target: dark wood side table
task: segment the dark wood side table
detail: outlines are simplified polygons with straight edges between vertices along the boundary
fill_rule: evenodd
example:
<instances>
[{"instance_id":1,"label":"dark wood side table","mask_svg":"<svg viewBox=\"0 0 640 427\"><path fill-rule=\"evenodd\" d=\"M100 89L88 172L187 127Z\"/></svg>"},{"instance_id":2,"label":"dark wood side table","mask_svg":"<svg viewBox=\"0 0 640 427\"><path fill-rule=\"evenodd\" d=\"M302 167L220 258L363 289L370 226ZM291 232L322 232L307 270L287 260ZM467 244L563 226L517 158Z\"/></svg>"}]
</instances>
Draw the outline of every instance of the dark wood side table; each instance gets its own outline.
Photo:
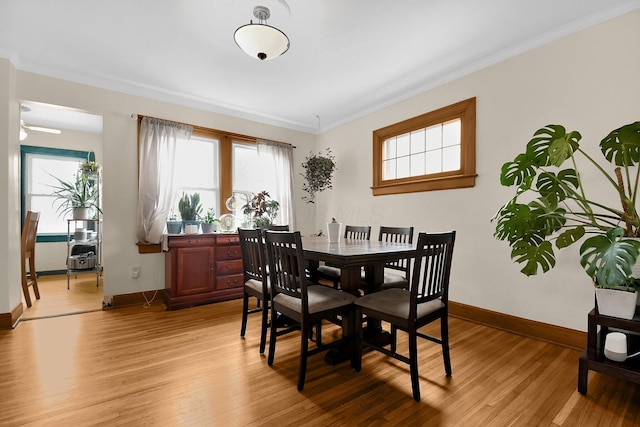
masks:
<instances>
[{"instance_id":1,"label":"dark wood side table","mask_svg":"<svg viewBox=\"0 0 640 427\"><path fill-rule=\"evenodd\" d=\"M588 314L588 339L587 348L580 357L579 362L578 391L582 394L586 394L588 386L588 371L592 370L614 376L640 384L640 356L621 362L611 361L604 356L604 348L605 338L610 329L622 332L627 334L628 348L628 353L631 354L640 349L640 306L637 306L634 318L629 320L600 315L595 308Z\"/></svg>"}]
</instances>

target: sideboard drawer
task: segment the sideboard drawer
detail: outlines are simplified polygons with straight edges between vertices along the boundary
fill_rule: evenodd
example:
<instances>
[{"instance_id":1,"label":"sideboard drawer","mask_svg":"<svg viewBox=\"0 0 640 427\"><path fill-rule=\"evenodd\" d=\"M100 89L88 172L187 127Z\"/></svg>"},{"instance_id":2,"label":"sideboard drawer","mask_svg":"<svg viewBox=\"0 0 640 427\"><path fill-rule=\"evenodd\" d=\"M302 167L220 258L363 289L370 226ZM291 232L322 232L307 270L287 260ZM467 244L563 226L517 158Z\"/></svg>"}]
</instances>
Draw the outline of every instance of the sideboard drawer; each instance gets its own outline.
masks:
<instances>
[{"instance_id":1,"label":"sideboard drawer","mask_svg":"<svg viewBox=\"0 0 640 427\"><path fill-rule=\"evenodd\" d=\"M218 276L216 282L216 289L221 290L226 289L241 288L243 285L243 274L235 274L237 275L223 276Z\"/></svg>"},{"instance_id":2,"label":"sideboard drawer","mask_svg":"<svg viewBox=\"0 0 640 427\"><path fill-rule=\"evenodd\" d=\"M241 251L239 246L220 246L216 248L216 260L219 261L232 260L236 260L241 259Z\"/></svg>"},{"instance_id":3,"label":"sideboard drawer","mask_svg":"<svg viewBox=\"0 0 640 427\"><path fill-rule=\"evenodd\" d=\"M220 276L236 274L242 273L243 269L242 260L232 260L230 261L220 261L216 262L216 276Z\"/></svg>"},{"instance_id":4,"label":"sideboard drawer","mask_svg":"<svg viewBox=\"0 0 640 427\"><path fill-rule=\"evenodd\" d=\"M239 238L238 234L216 234L216 242L217 246L239 245Z\"/></svg>"}]
</instances>

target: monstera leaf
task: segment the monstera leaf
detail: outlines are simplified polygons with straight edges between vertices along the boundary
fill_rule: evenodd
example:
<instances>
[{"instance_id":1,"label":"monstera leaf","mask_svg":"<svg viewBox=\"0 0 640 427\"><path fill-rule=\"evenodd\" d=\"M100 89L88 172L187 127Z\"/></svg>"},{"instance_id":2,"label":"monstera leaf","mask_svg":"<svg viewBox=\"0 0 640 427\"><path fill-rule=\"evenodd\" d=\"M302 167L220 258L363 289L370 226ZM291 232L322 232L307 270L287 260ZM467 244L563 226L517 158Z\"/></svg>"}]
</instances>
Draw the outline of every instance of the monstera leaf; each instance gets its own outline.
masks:
<instances>
[{"instance_id":1,"label":"monstera leaf","mask_svg":"<svg viewBox=\"0 0 640 427\"><path fill-rule=\"evenodd\" d=\"M612 131L609 135L602 140L600 146L603 154L607 160L619 166L635 166L640 160L640 122L635 122Z\"/></svg>"},{"instance_id":2,"label":"monstera leaf","mask_svg":"<svg viewBox=\"0 0 640 427\"><path fill-rule=\"evenodd\" d=\"M640 241L636 240L623 238L625 231L622 227L609 229L605 235L597 235L589 238L584 241L580 248L581 260L581 264L589 276L594 277L598 286L609 288L623 285L631 276L633 266L637 260L640 250Z\"/></svg>"},{"instance_id":3,"label":"monstera leaf","mask_svg":"<svg viewBox=\"0 0 640 427\"><path fill-rule=\"evenodd\" d=\"M537 244L531 241L521 240L514 244L511 256L514 261L518 263L525 263L525 267L522 268L521 272L528 276L537 274L539 266L544 273L555 266L555 255L551 243L547 241L542 241L541 243Z\"/></svg>"},{"instance_id":4,"label":"monstera leaf","mask_svg":"<svg viewBox=\"0 0 640 427\"><path fill-rule=\"evenodd\" d=\"M565 127L558 125L549 125L537 131L527 145L526 152L528 158L533 159L538 166L551 166L549 165L559 166L577 150L579 146L578 142L582 136L577 132L566 133Z\"/></svg>"}]
</instances>

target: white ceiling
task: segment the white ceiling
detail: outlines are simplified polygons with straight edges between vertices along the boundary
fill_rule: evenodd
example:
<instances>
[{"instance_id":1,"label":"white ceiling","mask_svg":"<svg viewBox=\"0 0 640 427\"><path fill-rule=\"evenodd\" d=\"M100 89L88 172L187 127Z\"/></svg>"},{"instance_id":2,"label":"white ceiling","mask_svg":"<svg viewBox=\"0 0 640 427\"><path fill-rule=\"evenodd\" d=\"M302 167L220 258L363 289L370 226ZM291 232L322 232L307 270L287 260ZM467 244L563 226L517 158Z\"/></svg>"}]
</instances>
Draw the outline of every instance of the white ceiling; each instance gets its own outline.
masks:
<instances>
[{"instance_id":1,"label":"white ceiling","mask_svg":"<svg viewBox=\"0 0 640 427\"><path fill-rule=\"evenodd\" d=\"M151 98L310 132L324 130L537 46L640 7L639 0L288 0L288 10L281 0L0 0L0 57L9 58L18 69ZM291 47L283 56L270 61L260 61L244 54L234 43L233 34L236 28L249 22L256 4L271 8L269 23L285 32L291 40Z\"/></svg>"}]
</instances>

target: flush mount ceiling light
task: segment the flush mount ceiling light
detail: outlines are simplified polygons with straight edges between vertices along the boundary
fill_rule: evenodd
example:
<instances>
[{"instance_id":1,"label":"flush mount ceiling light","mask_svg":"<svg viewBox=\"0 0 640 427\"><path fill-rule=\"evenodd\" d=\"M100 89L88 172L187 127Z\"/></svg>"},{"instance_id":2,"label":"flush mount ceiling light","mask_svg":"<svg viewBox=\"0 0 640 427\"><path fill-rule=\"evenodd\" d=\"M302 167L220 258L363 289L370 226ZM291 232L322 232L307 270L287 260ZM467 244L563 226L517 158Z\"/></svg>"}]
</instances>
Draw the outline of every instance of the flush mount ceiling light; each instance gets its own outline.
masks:
<instances>
[{"instance_id":1,"label":"flush mount ceiling light","mask_svg":"<svg viewBox=\"0 0 640 427\"><path fill-rule=\"evenodd\" d=\"M256 6L252 14L257 18L259 22L254 24L253 21L246 25L239 27L234 34L234 38L237 45L246 53L250 56L262 60L271 60L285 53L289 48L289 38L280 30L266 24L266 20L270 17L270 11L267 7L261 6Z\"/></svg>"}]
</instances>

